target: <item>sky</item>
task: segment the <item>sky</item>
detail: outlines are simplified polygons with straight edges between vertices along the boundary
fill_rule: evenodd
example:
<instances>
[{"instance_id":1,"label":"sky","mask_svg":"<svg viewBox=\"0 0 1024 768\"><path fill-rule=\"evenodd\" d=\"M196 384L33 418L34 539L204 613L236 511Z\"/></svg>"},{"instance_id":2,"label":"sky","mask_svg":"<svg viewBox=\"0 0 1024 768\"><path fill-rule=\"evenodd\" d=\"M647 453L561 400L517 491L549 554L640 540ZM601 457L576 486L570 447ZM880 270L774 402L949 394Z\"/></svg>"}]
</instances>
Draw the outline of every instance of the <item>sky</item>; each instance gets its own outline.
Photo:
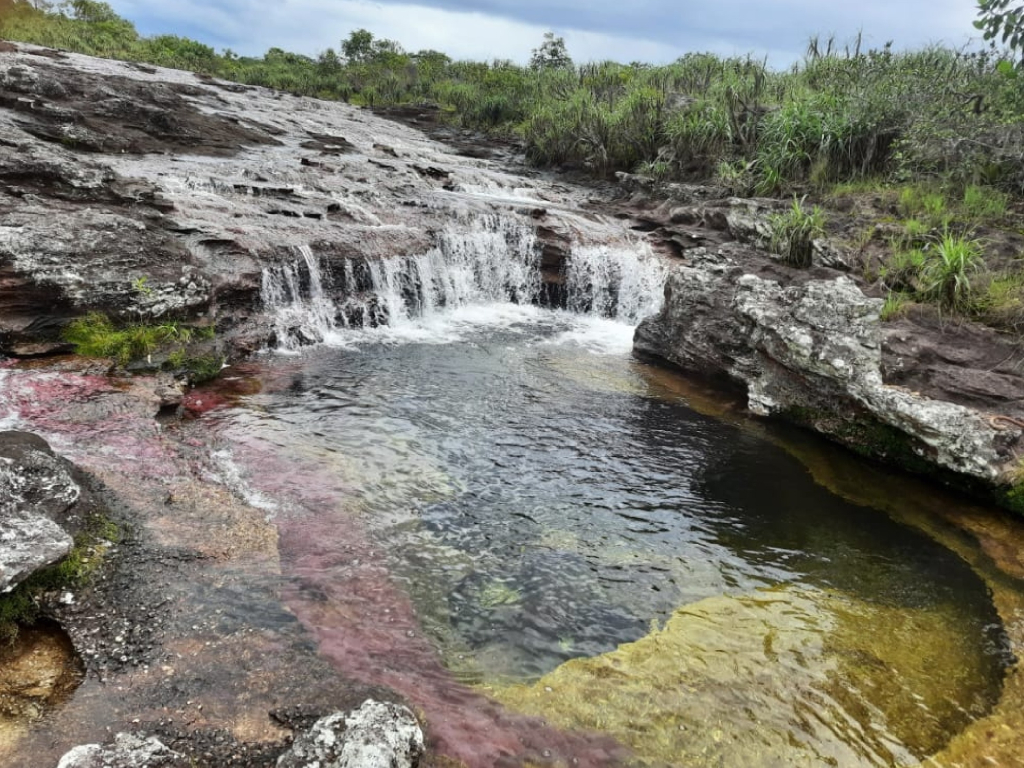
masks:
<instances>
[{"instance_id":1,"label":"sky","mask_svg":"<svg viewBox=\"0 0 1024 768\"><path fill-rule=\"evenodd\" d=\"M849 42L862 32L865 47L881 47L890 39L898 50L938 43L959 47L979 39L971 24L976 15L976 0L706 0L701 4L678 0L421 0L415 3L393 0L107 0L119 14L132 21L143 35L167 33L190 37L220 50L227 48L244 55L262 55L270 46L314 56L329 47L337 49L352 30L365 28L379 38L395 39L407 50L435 49L458 59L526 61L549 29L565 39L569 54L578 62L607 60L667 63L690 51L766 58L773 67L784 68L801 58L812 35Z\"/></svg>"}]
</instances>

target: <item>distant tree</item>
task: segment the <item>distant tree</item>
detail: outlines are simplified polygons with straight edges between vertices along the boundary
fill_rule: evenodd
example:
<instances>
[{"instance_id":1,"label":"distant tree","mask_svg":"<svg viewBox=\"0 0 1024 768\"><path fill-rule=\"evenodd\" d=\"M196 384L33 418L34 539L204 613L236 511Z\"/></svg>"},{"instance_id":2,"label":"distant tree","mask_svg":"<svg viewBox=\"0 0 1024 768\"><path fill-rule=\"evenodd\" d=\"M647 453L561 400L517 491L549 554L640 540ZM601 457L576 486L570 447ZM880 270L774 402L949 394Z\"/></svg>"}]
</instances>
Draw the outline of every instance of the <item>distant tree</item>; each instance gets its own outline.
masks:
<instances>
[{"instance_id":1,"label":"distant tree","mask_svg":"<svg viewBox=\"0 0 1024 768\"><path fill-rule=\"evenodd\" d=\"M549 32L544 33L544 39L541 45L532 51L530 62L530 68L535 70L544 69L567 69L572 67L573 63L567 51L564 38L555 36L554 32Z\"/></svg>"},{"instance_id":2,"label":"distant tree","mask_svg":"<svg viewBox=\"0 0 1024 768\"><path fill-rule=\"evenodd\" d=\"M91 23L112 22L118 22L123 21L109 4L92 0L72 0L64 5L70 12L71 17L77 20Z\"/></svg>"},{"instance_id":3,"label":"distant tree","mask_svg":"<svg viewBox=\"0 0 1024 768\"><path fill-rule=\"evenodd\" d=\"M317 69L320 74L326 76L336 75L343 67L341 59L333 48L328 48L319 55L317 61Z\"/></svg>"},{"instance_id":4,"label":"distant tree","mask_svg":"<svg viewBox=\"0 0 1024 768\"><path fill-rule=\"evenodd\" d=\"M372 54L374 37L372 33L365 29L359 29L350 33L349 37L341 42L341 46L342 52L347 61L351 63L358 63L368 61Z\"/></svg>"},{"instance_id":5,"label":"distant tree","mask_svg":"<svg viewBox=\"0 0 1024 768\"><path fill-rule=\"evenodd\" d=\"M984 39L995 44L1000 43L1007 46L1019 56L1024 64L1024 3L1007 0L979 0L978 5L979 17L974 23L975 27L983 32Z\"/></svg>"}]
</instances>

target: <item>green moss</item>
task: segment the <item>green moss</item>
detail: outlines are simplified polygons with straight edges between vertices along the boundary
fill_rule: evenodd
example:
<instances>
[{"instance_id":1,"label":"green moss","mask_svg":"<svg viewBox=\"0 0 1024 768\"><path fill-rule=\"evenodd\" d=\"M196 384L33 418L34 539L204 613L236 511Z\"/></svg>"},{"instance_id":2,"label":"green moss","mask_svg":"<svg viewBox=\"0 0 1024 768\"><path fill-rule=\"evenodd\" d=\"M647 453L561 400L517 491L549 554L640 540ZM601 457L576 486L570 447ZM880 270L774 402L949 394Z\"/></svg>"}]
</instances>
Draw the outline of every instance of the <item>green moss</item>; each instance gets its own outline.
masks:
<instances>
[{"instance_id":1,"label":"green moss","mask_svg":"<svg viewBox=\"0 0 1024 768\"><path fill-rule=\"evenodd\" d=\"M832 411L807 407L793 406L780 415L788 421L809 427L838 442L864 457L884 461L899 468L919 474L934 475L939 470L915 449L916 442L900 430L866 416L860 419L852 418L842 418Z\"/></svg>"},{"instance_id":2,"label":"green moss","mask_svg":"<svg viewBox=\"0 0 1024 768\"><path fill-rule=\"evenodd\" d=\"M1011 485L1008 489L998 491L996 495L996 502L1006 509L1024 517L1024 480L1020 480Z\"/></svg>"},{"instance_id":3,"label":"green moss","mask_svg":"<svg viewBox=\"0 0 1024 768\"><path fill-rule=\"evenodd\" d=\"M101 566L107 551L112 544L120 543L124 537L124 531L118 524L101 514L90 516L83 528L74 538L74 543L68 555L56 564L35 573L8 593L0 595L0 642L10 643L17 637L20 626L35 624L41 614L41 599L46 593L83 587L90 583Z\"/></svg>"},{"instance_id":4,"label":"green moss","mask_svg":"<svg viewBox=\"0 0 1024 768\"><path fill-rule=\"evenodd\" d=\"M215 334L212 327L196 328L176 322L169 322L158 324L131 324L118 327L105 314L94 312L70 322L63 332L63 338L74 346L77 354L88 357L111 358L123 366L135 360L149 357L158 352L169 352L172 358L176 356L183 361L188 361L200 374L211 378L220 370L221 360L209 355L189 356L186 348L195 341L210 339Z\"/></svg>"}]
</instances>

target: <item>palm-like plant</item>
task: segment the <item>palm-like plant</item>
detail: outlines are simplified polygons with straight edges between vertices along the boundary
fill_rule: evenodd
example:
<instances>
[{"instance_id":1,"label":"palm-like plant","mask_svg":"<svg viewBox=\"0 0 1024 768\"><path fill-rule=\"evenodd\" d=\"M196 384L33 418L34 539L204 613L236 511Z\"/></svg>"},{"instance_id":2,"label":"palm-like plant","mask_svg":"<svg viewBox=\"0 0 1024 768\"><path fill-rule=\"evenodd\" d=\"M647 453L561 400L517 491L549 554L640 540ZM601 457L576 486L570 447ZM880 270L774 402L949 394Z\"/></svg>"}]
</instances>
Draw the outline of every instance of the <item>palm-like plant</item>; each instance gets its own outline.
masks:
<instances>
[{"instance_id":1,"label":"palm-like plant","mask_svg":"<svg viewBox=\"0 0 1024 768\"><path fill-rule=\"evenodd\" d=\"M981 244L978 240L951 232L946 229L920 269L921 292L925 297L938 303L943 309L963 313L970 309L972 298L971 278L984 264Z\"/></svg>"}]
</instances>

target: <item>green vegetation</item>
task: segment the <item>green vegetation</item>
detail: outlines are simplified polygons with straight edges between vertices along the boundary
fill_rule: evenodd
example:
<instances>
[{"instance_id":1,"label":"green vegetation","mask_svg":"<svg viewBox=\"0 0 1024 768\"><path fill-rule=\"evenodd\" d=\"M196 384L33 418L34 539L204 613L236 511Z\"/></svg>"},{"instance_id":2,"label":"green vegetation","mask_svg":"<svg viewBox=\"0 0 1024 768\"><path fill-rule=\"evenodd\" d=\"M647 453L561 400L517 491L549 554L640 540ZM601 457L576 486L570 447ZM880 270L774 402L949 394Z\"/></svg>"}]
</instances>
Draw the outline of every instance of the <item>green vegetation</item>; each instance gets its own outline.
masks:
<instances>
[{"instance_id":1,"label":"green vegetation","mask_svg":"<svg viewBox=\"0 0 1024 768\"><path fill-rule=\"evenodd\" d=\"M910 301L906 294L890 291L886 296L883 306L880 312L880 319L883 321L894 320L900 318L905 314L907 306Z\"/></svg>"},{"instance_id":2,"label":"green vegetation","mask_svg":"<svg viewBox=\"0 0 1024 768\"><path fill-rule=\"evenodd\" d=\"M947 229L921 247L896 249L879 271L882 283L889 291L882 313L882 320L898 317L909 301L933 302L944 311L964 316L982 312L986 302L972 283L975 275L983 271L982 244L976 239ZM989 282L989 306L994 306L993 297L999 283Z\"/></svg>"},{"instance_id":3,"label":"green vegetation","mask_svg":"<svg viewBox=\"0 0 1024 768\"><path fill-rule=\"evenodd\" d=\"M110 546L121 542L125 536L121 527L102 514L95 514L86 520L85 526L74 538L74 544L68 555L55 565L37 572L21 583L9 593L0 596L0 643L10 643L16 639L20 626L33 624L41 615L41 598L47 593L78 588L88 585L100 567Z\"/></svg>"},{"instance_id":4,"label":"green vegetation","mask_svg":"<svg viewBox=\"0 0 1024 768\"><path fill-rule=\"evenodd\" d=\"M850 182L867 177L903 181L942 179L966 190L969 185L994 186L1018 195L1024 184L1019 152L1024 140L1024 79L995 52L962 52L936 47L905 53L836 45L834 41L811 40L804 62L786 71L773 71L762 60L690 53L665 66L603 62L574 66L562 39L548 33L525 67L508 61L478 62L456 61L437 51L406 52L398 43L359 29L314 58L271 47L263 57L247 57L172 35L144 37L102 1L71 0L49 8L22 0L1 0L8 7L0 13L0 36L89 53L191 70L245 83L370 106L431 102L441 106L445 118L469 127L520 136L532 161L542 165L570 165L598 174L642 170L665 179L715 179L737 191L773 194ZM1019 19L996 7L984 18L1019 24Z\"/></svg>"},{"instance_id":5,"label":"green vegetation","mask_svg":"<svg viewBox=\"0 0 1024 768\"><path fill-rule=\"evenodd\" d=\"M70 322L64 332L64 339L74 345L76 353L84 356L113 358L119 365L125 365L134 360L148 357L158 350L176 346L181 347L202 336L210 337L212 329L195 329L172 321L156 325L134 324L118 328L105 314L94 312Z\"/></svg>"},{"instance_id":6,"label":"green vegetation","mask_svg":"<svg viewBox=\"0 0 1024 768\"><path fill-rule=\"evenodd\" d=\"M784 213L774 215L768 220L772 230L771 245L773 251L781 255L784 261L792 266L803 267L810 266L813 252L813 240L824 235L824 212L816 205L810 211L806 210L803 202L794 198L791 207Z\"/></svg>"},{"instance_id":7,"label":"green vegetation","mask_svg":"<svg viewBox=\"0 0 1024 768\"><path fill-rule=\"evenodd\" d=\"M1019 53L1024 61L1024 3L1016 2L1009 0L978 0L979 17L975 24L976 28L983 31L985 39L995 42L997 39Z\"/></svg>"},{"instance_id":8,"label":"green vegetation","mask_svg":"<svg viewBox=\"0 0 1024 768\"><path fill-rule=\"evenodd\" d=\"M971 308L973 297L971 285L971 276L983 265L980 243L964 236L953 234L947 230L942 235L935 248L928 253L920 272L922 296L935 302L945 309L959 313L965 313Z\"/></svg>"},{"instance_id":9,"label":"green vegetation","mask_svg":"<svg viewBox=\"0 0 1024 768\"><path fill-rule=\"evenodd\" d=\"M104 314L94 312L72 321L64 330L63 338L73 345L77 354L88 357L111 358L117 365L125 366L134 361L144 359L152 364L155 353L164 358L156 363L168 370L187 374L189 382L194 385L212 380L218 376L224 364L224 357L194 347L195 343L212 339L216 331L213 327L193 327L172 321L159 324L134 323L118 327ZM135 286L137 291L148 290L143 282Z\"/></svg>"}]
</instances>

